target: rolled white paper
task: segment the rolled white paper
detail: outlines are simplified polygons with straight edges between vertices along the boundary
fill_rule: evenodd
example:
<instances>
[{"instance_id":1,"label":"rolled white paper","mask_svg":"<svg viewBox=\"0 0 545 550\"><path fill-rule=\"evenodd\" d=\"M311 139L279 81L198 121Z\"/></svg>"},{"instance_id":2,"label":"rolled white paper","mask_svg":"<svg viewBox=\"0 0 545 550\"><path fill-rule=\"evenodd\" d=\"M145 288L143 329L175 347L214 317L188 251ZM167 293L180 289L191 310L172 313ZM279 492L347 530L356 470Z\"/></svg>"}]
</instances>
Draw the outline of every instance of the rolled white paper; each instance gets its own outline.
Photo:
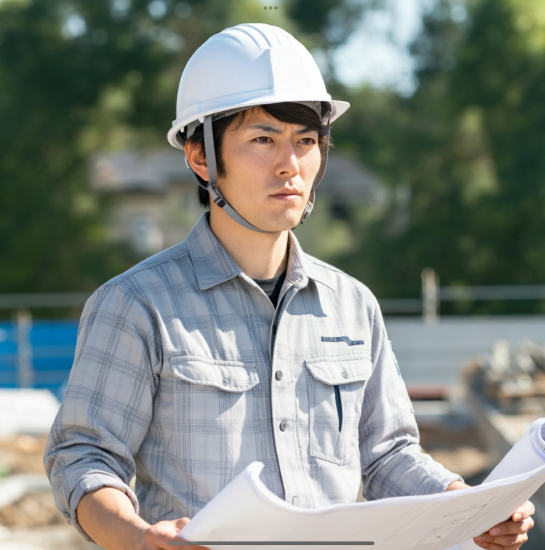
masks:
<instances>
[{"instance_id":1,"label":"rolled white paper","mask_svg":"<svg viewBox=\"0 0 545 550\"><path fill-rule=\"evenodd\" d=\"M535 421L483 482L483 484L529 472L543 466L545 462L545 418L540 418ZM471 540L458 544L459 550L482 550ZM456 550L455 546L446 550Z\"/></svg>"}]
</instances>

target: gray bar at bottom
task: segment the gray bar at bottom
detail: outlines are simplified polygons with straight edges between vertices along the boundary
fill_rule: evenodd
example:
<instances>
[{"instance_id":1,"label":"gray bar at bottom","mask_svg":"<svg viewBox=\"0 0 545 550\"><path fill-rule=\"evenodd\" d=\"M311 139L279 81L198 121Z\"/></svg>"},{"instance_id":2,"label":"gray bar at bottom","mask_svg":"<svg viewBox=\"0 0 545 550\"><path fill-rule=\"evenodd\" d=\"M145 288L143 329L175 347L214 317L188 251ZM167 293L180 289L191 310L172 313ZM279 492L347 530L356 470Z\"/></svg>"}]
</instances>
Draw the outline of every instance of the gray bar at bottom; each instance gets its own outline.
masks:
<instances>
[{"instance_id":1,"label":"gray bar at bottom","mask_svg":"<svg viewBox=\"0 0 545 550\"><path fill-rule=\"evenodd\" d=\"M192 545L201 546L224 545L299 545L303 546L334 545L374 545L374 541L312 541L314 542L306 541L179 541L168 542L168 545Z\"/></svg>"}]
</instances>

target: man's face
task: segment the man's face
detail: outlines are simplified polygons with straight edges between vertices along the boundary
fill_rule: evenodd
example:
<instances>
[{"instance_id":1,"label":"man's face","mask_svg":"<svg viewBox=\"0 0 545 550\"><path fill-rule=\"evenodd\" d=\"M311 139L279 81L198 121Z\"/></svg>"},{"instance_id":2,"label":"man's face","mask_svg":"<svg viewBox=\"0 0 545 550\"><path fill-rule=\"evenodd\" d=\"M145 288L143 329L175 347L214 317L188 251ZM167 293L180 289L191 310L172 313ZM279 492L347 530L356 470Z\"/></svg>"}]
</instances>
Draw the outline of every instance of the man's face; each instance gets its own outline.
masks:
<instances>
[{"instance_id":1,"label":"man's face","mask_svg":"<svg viewBox=\"0 0 545 550\"><path fill-rule=\"evenodd\" d=\"M301 125L284 123L270 116L260 107L249 111L240 127L236 128L229 127L225 133L222 148L222 153L227 175L218 179L218 188L234 209L253 225L268 231L281 231L293 228L298 224L305 207L316 175L319 169L321 157L318 142L318 131L310 130Z\"/></svg>"}]
</instances>

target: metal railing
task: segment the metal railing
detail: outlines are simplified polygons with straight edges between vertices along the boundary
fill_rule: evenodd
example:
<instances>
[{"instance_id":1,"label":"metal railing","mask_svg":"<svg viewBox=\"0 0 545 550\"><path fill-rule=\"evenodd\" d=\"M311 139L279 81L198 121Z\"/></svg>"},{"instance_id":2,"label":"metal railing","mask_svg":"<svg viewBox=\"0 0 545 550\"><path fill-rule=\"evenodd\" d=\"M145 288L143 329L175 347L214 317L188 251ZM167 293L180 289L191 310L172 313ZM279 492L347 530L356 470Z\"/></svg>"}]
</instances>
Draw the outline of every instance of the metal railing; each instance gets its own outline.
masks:
<instances>
[{"instance_id":1,"label":"metal railing","mask_svg":"<svg viewBox=\"0 0 545 550\"><path fill-rule=\"evenodd\" d=\"M10 309L15 311L14 320L15 336L14 340L16 345L14 353L0 353L0 385L12 385L14 381L21 388L31 388L40 383L51 386L59 385L69 375L66 368L57 371L37 372L34 364L48 358L65 363L68 357L73 357L75 346L75 341L70 345L59 346L51 345L38 347L32 344L31 337L33 322L30 309L45 308L83 307L90 296L90 292L60 292L56 293L34 293L0 294L0 309Z\"/></svg>"},{"instance_id":2,"label":"metal railing","mask_svg":"<svg viewBox=\"0 0 545 550\"><path fill-rule=\"evenodd\" d=\"M536 300L545 299L545 285L513 285L440 287L438 277L433 270L427 268L422 271L422 296L418 298L384 299L379 300L383 313L421 313L428 321L438 315L440 302L456 301L515 300ZM90 292L61 292L57 293L40 293L0 294L0 309L10 309L14 310L42 308L82 307L90 296Z\"/></svg>"},{"instance_id":3,"label":"metal railing","mask_svg":"<svg viewBox=\"0 0 545 550\"><path fill-rule=\"evenodd\" d=\"M440 301L455 301L470 300L474 301L483 300L534 300L545 299L545 285L505 285L499 286L481 286L459 287L445 287L437 289Z\"/></svg>"},{"instance_id":4,"label":"metal railing","mask_svg":"<svg viewBox=\"0 0 545 550\"><path fill-rule=\"evenodd\" d=\"M0 294L0 309L8 309L15 310L13 344L17 348L8 354L0 352L0 370L11 370L10 376L16 380L19 387L31 387L35 385L36 377L35 362L48 358L66 362L75 349L75 338L69 345L33 346L31 340L31 333L33 325L30 309L41 308L83 307L91 292L66 292L55 293ZM538 300L545 299L545 285L513 285L489 286L440 287L437 274L428 268L422 271L422 294L420 298L386 299L378 300L384 314L421 314L426 323L433 324L439 320L440 302L498 300ZM50 371L50 377L54 378L54 372ZM0 386L4 377L0 376Z\"/></svg>"},{"instance_id":5,"label":"metal railing","mask_svg":"<svg viewBox=\"0 0 545 550\"><path fill-rule=\"evenodd\" d=\"M425 322L434 324L438 320L441 302L471 301L504 300L540 300L545 299L545 285L508 285L486 286L462 286L440 287L438 275L431 268L427 268L422 271L422 298L394 299L387 299L379 300L383 313L421 313Z\"/></svg>"},{"instance_id":6,"label":"metal railing","mask_svg":"<svg viewBox=\"0 0 545 550\"><path fill-rule=\"evenodd\" d=\"M423 300L420 298L410 298L406 299L378 299L383 313L422 313L423 307Z\"/></svg>"},{"instance_id":7,"label":"metal railing","mask_svg":"<svg viewBox=\"0 0 545 550\"><path fill-rule=\"evenodd\" d=\"M83 306L92 293L89 292L61 292L57 293L36 293L14 294L0 294L0 309L44 308L71 307Z\"/></svg>"},{"instance_id":8,"label":"metal railing","mask_svg":"<svg viewBox=\"0 0 545 550\"><path fill-rule=\"evenodd\" d=\"M0 322L0 387L15 388L46 388L56 392L67 382L75 354L78 323L74 321L51 321L41 320L33 321L29 311L25 309L18 309L13 322Z\"/></svg>"}]
</instances>

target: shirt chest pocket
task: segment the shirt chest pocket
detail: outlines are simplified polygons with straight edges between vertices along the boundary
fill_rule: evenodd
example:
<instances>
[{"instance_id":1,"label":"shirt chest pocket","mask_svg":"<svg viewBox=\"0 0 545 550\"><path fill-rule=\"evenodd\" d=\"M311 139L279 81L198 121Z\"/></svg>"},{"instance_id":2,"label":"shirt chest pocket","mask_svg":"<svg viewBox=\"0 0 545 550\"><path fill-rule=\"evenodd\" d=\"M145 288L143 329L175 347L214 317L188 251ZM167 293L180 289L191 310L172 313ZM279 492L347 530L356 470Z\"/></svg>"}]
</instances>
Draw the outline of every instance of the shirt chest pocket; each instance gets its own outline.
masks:
<instances>
[{"instance_id":1,"label":"shirt chest pocket","mask_svg":"<svg viewBox=\"0 0 545 550\"><path fill-rule=\"evenodd\" d=\"M259 378L254 364L234 361L226 361L190 356L178 356L170 358L170 362L173 373L177 378L198 386L204 386L210 388L215 388L227 392L242 393L252 388L259 383Z\"/></svg>"},{"instance_id":2,"label":"shirt chest pocket","mask_svg":"<svg viewBox=\"0 0 545 550\"><path fill-rule=\"evenodd\" d=\"M344 464L354 457L358 449L358 428L365 385L372 372L372 362L370 357L365 355L347 356L307 360L310 434L310 455L338 464Z\"/></svg>"},{"instance_id":3,"label":"shirt chest pocket","mask_svg":"<svg viewBox=\"0 0 545 550\"><path fill-rule=\"evenodd\" d=\"M255 417L259 408L261 392L256 364L236 361L226 361L186 355L170 358L172 383L168 385L168 394L164 399L170 399L170 405L173 415L164 423L174 428L173 438L178 446L178 455L183 457L187 468L202 469L204 464L209 464L212 459L220 454L227 464L234 462L240 455L244 438L243 434L248 432L249 420Z\"/></svg>"},{"instance_id":4,"label":"shirt chest pocket","mask_svg":"<svg viewBox=\"0 0 545 550\"><path fill-rule=\"evenodd\" d=\"M177 435L182 439L182 448L191 448L192 456L199 455L200 450L194 450L190 442L200 437L198 447L202 452L202 458L211 453L216 453L218 446L224 447L243 434L245 420L253 416L259 403L259 378L255 364L210 359L192 356L179 356L170 358L171 370L174 384L171 396Z\"/></svg>"}]
</instances>

